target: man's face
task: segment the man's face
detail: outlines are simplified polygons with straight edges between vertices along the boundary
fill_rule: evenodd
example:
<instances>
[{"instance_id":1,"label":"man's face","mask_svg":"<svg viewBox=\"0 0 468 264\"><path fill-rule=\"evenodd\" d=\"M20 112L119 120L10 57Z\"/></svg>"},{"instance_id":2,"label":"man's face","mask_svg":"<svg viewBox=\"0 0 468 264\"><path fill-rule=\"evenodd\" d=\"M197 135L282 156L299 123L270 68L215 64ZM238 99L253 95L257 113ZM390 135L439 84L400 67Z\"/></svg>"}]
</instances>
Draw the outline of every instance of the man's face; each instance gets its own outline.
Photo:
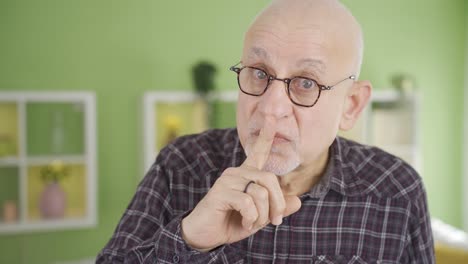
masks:
<instances>
[{"instance_id":1,"label":"man's face","mask_svg":"<svg viewBox=\"0 0 468 264\"><path fill-rule=\"evenodd\" d=\"M280 81L272 81L267 90L262 96L252 96L239 92L239 97L237 109L237 126L241 142L248 155L258 136L259 131L266 123L274 119L276 126L276 134L270 155L264 169L279 175L284 175L299 167L311 167L328 156L328 149L337 134L342 114L347 88L352 85L352 81L346 81L328 91L322 91L319 99L313 107L304 107L293 104L287 94L286 84ZM308 24L298 26L273 19L266 18L255 23L246 35L242 58L242 65L260 68L271 75L281 78L290 78L296 76L301 76L311 78L324 85L331 85L351 75L352 54L347 54L343 43L335 38L332 29L326 27L326 23Z\"/></svg>"}]
</instances>

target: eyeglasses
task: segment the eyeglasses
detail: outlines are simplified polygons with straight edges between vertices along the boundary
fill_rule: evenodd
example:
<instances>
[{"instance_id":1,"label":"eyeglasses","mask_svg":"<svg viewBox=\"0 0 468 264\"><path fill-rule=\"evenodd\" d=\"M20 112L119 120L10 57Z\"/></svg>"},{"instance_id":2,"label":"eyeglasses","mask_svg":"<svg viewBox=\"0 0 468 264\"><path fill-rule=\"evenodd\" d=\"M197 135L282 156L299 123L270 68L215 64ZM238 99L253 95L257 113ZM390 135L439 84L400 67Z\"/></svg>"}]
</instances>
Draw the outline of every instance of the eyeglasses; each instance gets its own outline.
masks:
<instances>
[{"instance_id":1,"label":"eyeglasses","mask_svg":"<svg viewBox=\"0 0 468 264\"><path fill-rule=\"evenodd\" d=\"M236 67L242 62L239 63L231 67L230 70L236 73L239 87L243 93L253 96L260 96L264 94L268 88L271 82L275 80L284 82L287 86L287 94L291 101L296 105L306 107L311 107L316 104L323 90L330 90L335 86L346 80L355 80L356 78L354 74L330 86L319 84L316 80L309 78L298 76L283 79L270 75L264 70L259 68L246 66L240 67Z\"/></svg>"}]
</instances>

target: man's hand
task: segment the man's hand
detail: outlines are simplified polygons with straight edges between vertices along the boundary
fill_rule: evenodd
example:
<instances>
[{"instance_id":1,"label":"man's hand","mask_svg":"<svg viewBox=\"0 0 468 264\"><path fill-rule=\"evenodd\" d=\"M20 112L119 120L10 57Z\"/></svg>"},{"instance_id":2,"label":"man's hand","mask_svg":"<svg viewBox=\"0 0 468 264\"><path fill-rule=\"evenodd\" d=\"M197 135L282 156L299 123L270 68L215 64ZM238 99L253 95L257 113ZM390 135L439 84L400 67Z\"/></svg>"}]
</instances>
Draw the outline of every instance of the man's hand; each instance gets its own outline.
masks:
<instances>
[{"instance_id":1,"label":"man's hand","mask_svg":"<svg viewBox=\"0 0 468 264\"><path fill-rule=\"evenodd\" d=\"M277 225L281 224L282 218L299 210L301 203L297 196L284 196L281 189L276 175L262 170L268 158L275 135L274 121L265 123L250 154L240 167L226 169L206 195L197 205L190 214L182 220L182 235L185 241L192 247L201 251L208 251L218 246L239 241L253 234L270 223ZM242 192L250 181L256 182L249 185L246 193Z\"/></svg>"}]
</instances>

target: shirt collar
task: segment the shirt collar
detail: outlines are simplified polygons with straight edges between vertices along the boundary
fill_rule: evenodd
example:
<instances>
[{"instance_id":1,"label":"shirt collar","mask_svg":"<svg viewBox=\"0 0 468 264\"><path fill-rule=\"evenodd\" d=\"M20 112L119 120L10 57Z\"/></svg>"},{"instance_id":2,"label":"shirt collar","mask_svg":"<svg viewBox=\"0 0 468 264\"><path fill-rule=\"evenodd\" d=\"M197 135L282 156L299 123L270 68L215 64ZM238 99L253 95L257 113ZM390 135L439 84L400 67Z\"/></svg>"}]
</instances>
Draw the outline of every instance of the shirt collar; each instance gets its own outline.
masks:
<instances>
[{"instance_id":1,"label":"shirt collar","mask_svg":"<svg viewBox=\"0 0 468 264\"><path fill-rule=\"evenodd\" d=\"M308 196L311 198L319 198L323 197L331 190L336 192L344 196L356 196L362 194L364 191L363 186L360 179L355 172L353 164L347 156L349 153L349 148L346 140L337 136L328 150L330 150L328 162L324 173L319 182L312 187L309 192L302 195L303 196Z\"/></svg>"},{"instance_id":2,"label":"shirt collar","mask_svg":"<svg viewBox=\"0 0 468 264\"><path fill-rule=\"evenodd\" d=\"M328 175L330 189L335 191L343 195L348 196L356 196L362 194L364 190L363 188L362 181L358 176L355 171L355 165L349 157L350 149L347 143L347 140L339 137L336 137L334 141L330 147L330 156L329 161L326 173L330 175Z\"/></svg>"}]
</instances>

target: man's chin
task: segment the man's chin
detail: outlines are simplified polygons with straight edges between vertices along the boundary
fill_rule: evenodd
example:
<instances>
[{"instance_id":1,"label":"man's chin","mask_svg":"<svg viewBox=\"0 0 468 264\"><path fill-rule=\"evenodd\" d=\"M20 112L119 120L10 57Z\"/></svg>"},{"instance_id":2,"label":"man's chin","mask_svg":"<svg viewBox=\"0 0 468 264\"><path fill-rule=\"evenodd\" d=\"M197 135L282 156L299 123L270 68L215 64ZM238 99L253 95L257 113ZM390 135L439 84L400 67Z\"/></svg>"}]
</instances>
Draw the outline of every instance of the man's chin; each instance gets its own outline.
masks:
<instances>
[{"instance_id":1,"label":"man's chin","mask_svg":"<svg viewBox=\"0 0 468 264\"><path fill-rule=\"evenodd\" d=\"M270 156L263 169L264 170L272 173L278 176L283 176L289 173L294 170L299 166L299 162L290 158L288 159L283 159L276 157L272 157Z\"/></svg>"}]
</instances>

